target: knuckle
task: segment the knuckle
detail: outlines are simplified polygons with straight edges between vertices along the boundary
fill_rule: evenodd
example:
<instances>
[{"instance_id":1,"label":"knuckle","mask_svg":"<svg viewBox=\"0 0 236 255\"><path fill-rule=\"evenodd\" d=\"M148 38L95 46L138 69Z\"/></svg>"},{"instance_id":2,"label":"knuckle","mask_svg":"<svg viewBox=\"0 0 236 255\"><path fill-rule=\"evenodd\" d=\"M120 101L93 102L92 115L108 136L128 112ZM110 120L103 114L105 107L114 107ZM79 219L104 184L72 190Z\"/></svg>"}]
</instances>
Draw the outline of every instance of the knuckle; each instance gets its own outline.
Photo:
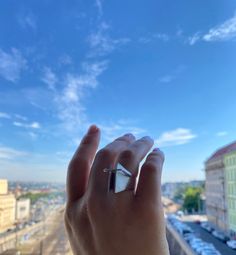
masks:
<instances>
[{"instance_id":1,"label":"knuckle","mask_svg":"<svg viewBox=\"0 0 236 255\"><path fill-rule=\"evenodd\" d=\"M156 163L152 160L150 160L146 162L143 166L143 170L145 171L149 171L156 172L158 167Z\"/></svg>"},{"instance_id":2,"label":"knuckle","mask_svg":"<svg viewBox=\"0 0 236 255\"><path fill-rule=\"evenodd\" d=\"M72 208L67 205L65 209L64 216L64 222L70 222L73 216L73 212Z\"/></svg>"},{"instance_id":3,"label":"knuckle","mask_svg":"<svg viewBox=\"0 0 236 255\"><path fill-rule=\"evenodd\" d=\"M105 148L101 149L97 154L97 157L103 159L104 158L111 159L112 157L112 151L107 148Z\"/></svg>"},{"instance_id":4,"label":"knuckle","mask_svg":"<svg viewBox=\"0 0 236 255\"><path fill-rule=\"evenodd\" d=\"M125 150L120 154L120 158L123 162L123 160L127 161L125 160L129 161L135 158L135 156L134 151L130 150L131 149L127 149Z\"/></svg>"}]
</instances>

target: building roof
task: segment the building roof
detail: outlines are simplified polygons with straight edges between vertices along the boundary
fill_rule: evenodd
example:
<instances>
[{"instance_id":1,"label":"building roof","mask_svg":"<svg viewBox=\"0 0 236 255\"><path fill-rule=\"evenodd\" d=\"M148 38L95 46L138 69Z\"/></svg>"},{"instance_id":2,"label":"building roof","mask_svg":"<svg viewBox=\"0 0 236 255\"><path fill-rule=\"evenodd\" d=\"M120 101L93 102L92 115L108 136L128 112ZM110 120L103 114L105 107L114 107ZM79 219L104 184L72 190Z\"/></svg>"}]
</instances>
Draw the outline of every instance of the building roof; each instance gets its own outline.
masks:
<instances>
[{"instance_id":1,"label":"building roof","mask_svg":"<svg viewBox=\"0 0 236 255\"><path fill-rule=\"evenodd\" d=\"M207 162L213 159L215 159L219 157L229 153L233 151L236 151L236 141L234 141L234 142L227 145L223 147L222 147L213 153L210 157L210 158L207 159Z\"/></svg>"}]
</instances>

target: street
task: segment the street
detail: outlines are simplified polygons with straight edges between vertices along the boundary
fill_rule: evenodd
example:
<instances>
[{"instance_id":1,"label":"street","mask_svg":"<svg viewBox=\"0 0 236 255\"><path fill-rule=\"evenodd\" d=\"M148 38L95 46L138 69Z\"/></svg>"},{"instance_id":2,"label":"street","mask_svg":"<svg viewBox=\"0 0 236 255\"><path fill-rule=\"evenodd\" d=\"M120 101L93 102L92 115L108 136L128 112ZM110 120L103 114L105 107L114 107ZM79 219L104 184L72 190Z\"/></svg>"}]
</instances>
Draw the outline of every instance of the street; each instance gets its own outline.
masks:
<instances>
[{"instance_id":1,"label":"street","mask_svg":"<svg viewBox=\"0 0 236 255\"><path fill-rule=\"evenodd\" d=\"M195 235L199 237L203 240L209 243L212 243L219 252L223 255L236 255L236 251L231 249L227 245L216 238L206 231L207 230L202 229L200 225L192 222L187 221L183 221L187 224L195 231Z\"/></svg>"}]
</instances>

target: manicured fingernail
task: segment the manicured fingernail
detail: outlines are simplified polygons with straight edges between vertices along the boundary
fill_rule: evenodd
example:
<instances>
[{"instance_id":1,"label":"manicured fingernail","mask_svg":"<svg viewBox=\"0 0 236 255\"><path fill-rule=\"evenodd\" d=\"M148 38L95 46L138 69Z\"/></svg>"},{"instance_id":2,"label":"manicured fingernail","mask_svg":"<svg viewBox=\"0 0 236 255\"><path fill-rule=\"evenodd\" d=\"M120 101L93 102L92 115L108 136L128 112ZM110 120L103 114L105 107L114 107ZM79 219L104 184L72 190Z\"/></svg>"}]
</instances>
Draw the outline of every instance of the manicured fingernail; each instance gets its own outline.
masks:
<instances>
[{"instance_id":1,"label":"manicured fingernail","mask_svg":"<svg viewBox=\"0 0 236 255\"><path fill-rule=\"evenodd\" d=\"M88 130L87 134L94 134L99 130L97 126L95 125L91 125Z\"/></svg>"},{"instance_id":2,"label":"manicured fingernail","mask_svg":"<svg viewBox=\"0 0 236 255\"><path fill-rule=\"evenodd\" d=\"M152 140L154 140L149 136L145 136L141 139Z\"/></svg>"},{"instance_id":3,"label":"manicured fingernail","mask_svg":"<svg viewBox=\"0 0 236 255\"><path fill-rule=\"evenodd\" d=\"M131 137L134 137L134 135L130 133L128 133L123 136Z\"/></svg>"},{"instance_id":4,"label":"manicured fingernail","mask_svg":"<svg viewBox=\"0 0 236 255\"><path fill-rule=\"evenodd\" d=\"M152 150L157 152L158 151L162 151L158 148L155 148Z\"/></svg>"}]
</instances>

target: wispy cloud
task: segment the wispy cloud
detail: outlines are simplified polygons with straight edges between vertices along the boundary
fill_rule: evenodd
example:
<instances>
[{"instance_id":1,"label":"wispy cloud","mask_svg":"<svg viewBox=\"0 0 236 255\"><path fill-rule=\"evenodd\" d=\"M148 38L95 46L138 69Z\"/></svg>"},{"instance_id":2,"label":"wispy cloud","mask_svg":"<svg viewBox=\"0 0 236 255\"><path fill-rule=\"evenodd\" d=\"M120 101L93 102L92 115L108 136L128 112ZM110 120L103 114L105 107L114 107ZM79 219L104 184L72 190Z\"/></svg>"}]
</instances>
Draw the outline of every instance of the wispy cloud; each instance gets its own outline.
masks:
<instances>
[{"instance_id":1,"label":"wispy cloud","mask_svg":"<svg viewBox=\"0 0 236 255\"><path fill-rule=\"evenodd\" d=\"M119 121L115 122L103 124L98 125L101 129L103 136L103 137L106 141L110 142L120 136L126 133L131 133L136 136L138 136L146 132L146 130L142 128L133 125L129 122L125 121Z\"/></svg>"},{"instance_id":2,"label":"wispy cloud","mask_svg":"<svg viewBox=\"0 0 236 255\"><path fill-rule=\"evenodd\" d=\"M15 126L25 128L40 129L41 127L41 126L38 122L26 123L14 121L13 124Z\"/></svg>"},{"instance_id":3,"label":"wispy cloud","mask_svg":"<svg viewBox=\"0 0 236 255\"><path fill-rule=\"evenodd\" d=\"M201 40L201 37L200 32L195 33L192 37L191 35L188 39L188 41L190 45L194 45L197 41Z\"/></svg>"},{"instance_id":4,"label":"wispy cloud","mask_svg":"<svg viewBox=\"0 0 236 255\"><path fill-rule=\"evenodd\" d=\"M86 125L87 121L87 118L85 113L85 109L82 102L85 94L89 88L95 88L98 84L98 77L106 70L108 63L107 61L101 61L99 62L87 63L87 62L83 64L83 73L79 75L70 73L66 74L65 85L63 91L56 92L55 96L55 100L59 118L63 123L66 128L70 130L78 130L78 126Z\"/></svg>"},{"instance_id":5,"label":"wispy cloud","mask_svg":"<svg viewBox=\"0 0 236 255\"><path fill-rule=\"evenodd\" d=\"M43 75L41 79L43 82L47 84L50 89L55 89L55 84L57 83L58 79L56 75L51 69L52 68L46 67L44 67L43 71Z\"/></svg>"},{"instance_id":6,"label":"wispy cloud","mask_svg":"<svg viewBox=\"0 0 236 255\"><path fill-rule=\"evenodd\" d=\"M216 135L216 136L220 137L228 135L228 132L226 131L219 131L221 132L217 132Z\"/></svg>"},{"instance_id":7,"label":"wispy cloud","mask_svg":"<svg viewBox=\"0 0 236 255\"><path fill-rule=\"evenodd\" d=\"M108 30L109 32L110 26L105 22L101 22L96 31L90 34L87 40L90 46L91 50L88 56L91 57L101 56L105 56L121 46L126 44L130 42L130 38L113 38L109 35Z\"/></svg>"},{"instance_id":8,"label":"wispy cloud","mask_svg":"<svg viewBox=\"0 0 236 255\"><path fill-rule=\"evenodd\" d=\"M153 42L158 41L168 42L170 39L169 35L168 35L164 33L153 33L153 34L146 36L140 37L138 40L139 43L146 44Z\"/></svg>"},{"instance_id":9,"label":"wispy cloud","mask_svg":"<svg viewBox=\"0 0 236 255\"><path fill-rule=\"evenodd\" d=\"M64 54L60 56L58 60L59 64L62 65L69 65L73 63L71 62L73 62L71 57L67 54Z\"/></svg>"},{"instance_id":10,"label":"wispy cloud","mask_svg":"<svg viewBox=\"0 0 236 255\"><path fill-rule=\"evenodd\" d=\"M36 30L37 26L37 20L35 15L30 11L25 11L21 13L18 16L18 21L20 25L23 29L32 28L30 29Z\"/></svg>"},{"instance_id":11,"label":"wispy cloud","mask_svg":"<svg viewBox=\"0 0 236 255\"><path fill-rule=\"evenodd\" d=\"M0 118L10 119L11 117L8 113L2 112L0 112Z\"/></svg>"},{"instance_id":12,"label":"wispy cloud","mask_svg":"<svg viewBox=\"0 0 236 255\"><path fill-rule=\"evenodd\" d=\"M25 156L29 153L23 151L19 151L12 148L0 146L0 159L13 159Z\"/></svg>"},{"instance_id":13,"label":"wispy cloud","mask_svg":"<svg viewBox=\"0 0 236 255\"><path fill-rule=\"evenodd\" d=\"M193 139L196 138L197 135L193 133L190 129L181 128L177 128L177 129L169 131L162 133L158 139L156 139L155 143L158 145L156 146L165 147L177 145L180 145L185 144L189 142Z\"/></svg>"},{"instance_id":14,"label":"wispy cloud","mask_svg":"<svg viewBox=\"0 0 236 255\"><path fill-rule=\"evenodd\" d=\"M162 83L169 83L174 80L175 77L172 75L166 75L162 77L158 80Z\"/></svg>"},{"instance_id":15,"label":"wispy cloud","mask_svg":"<svg viewBox=\"0 0 236 255\"><path fill-rule=\"evenodd\" d=\"M103 14L103 0L95 0L96 7L97 7L100 18Z\"/></svg>"},{"instance_id":16,"label":"wispy cloud","mask_svg":"<svg viewBox=\"0 0 236 255\"><path fill-rule=\"evenodd\" d=\"M164 83L170 83L178 77L178 75L180 75L186 68L186 66L182 65L179 66L173 71L169 74L163 76L159 78L159 82Z\"/></svg>"},{"instance_id":17,"label":"wispy cloud","mask_svg":"<svg viewBox=\"0 0 236 255\"><path fill-rule=\"evenodd\" d=\"M227 41L236 38L236 13L233 17L227 20L221 24L212 28L206 33L205 34L198 32L193 35L194 36L189 37L189 41L188 39L190 45L194 45L196 42L201 41L209 42L220 41Z\"/></svg>"},{"instance_id":18,"label":"wispy cloud","mask_svg":"<svg viewBox=\"0 0 236 255\"><path fill-rule=\"evenodd\" d=\"M25 58L22 55L20 51L12 47L11 52L8 53L0 49L0 76L1 76L7 80L12 82L16 82L20 77L21 71L25 69L27 66L26 67L27 62Z\"/></svg>"}]
</instances>

